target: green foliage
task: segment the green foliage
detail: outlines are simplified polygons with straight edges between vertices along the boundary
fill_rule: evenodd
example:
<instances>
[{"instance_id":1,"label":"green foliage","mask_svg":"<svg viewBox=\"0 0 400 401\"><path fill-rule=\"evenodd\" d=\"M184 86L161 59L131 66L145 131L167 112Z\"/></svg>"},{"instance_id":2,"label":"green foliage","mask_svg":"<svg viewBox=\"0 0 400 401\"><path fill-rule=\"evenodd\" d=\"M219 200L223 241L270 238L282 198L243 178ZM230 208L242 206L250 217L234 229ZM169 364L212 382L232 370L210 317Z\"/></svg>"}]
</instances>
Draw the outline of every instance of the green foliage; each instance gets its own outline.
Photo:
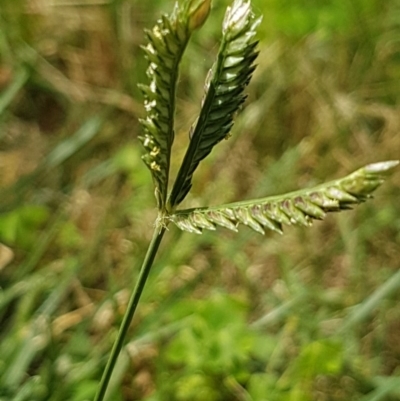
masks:
<instances>
[{"instance_id":1,"label":"green foliage","mask_svg":"<svg viewBox=\"0 0 400 401\"><path fill-rule=\"evenodd\" d=\"M322 339L301 345L297 356L283 366L276 359L282 345L276 336L272 336L257 330L248 330L246 322L246 303L232 296L221 293L214 293L209 299L176 305L175 311L169 312L178 316L189 315L189 321L182 330L178 331L166 348L159 366L159 380L156 393L149 400L167 398L171 400L202 400L206 396L213 400L241 399L238 388L251 400L258 401L313 400L316 379L324 378L331 383L333 393L336 386L335 381L345 374L345 365L351 363L345 352L343 340L338 338Z\"/></svg>"},{"instance_id":2,"label":"green foliage","mask_svg":"<svg viewBox=\"0 0 400 401\"><path fill-rule=\"evenodd\" d=\"M163 371L174 371L173 380L169 380L167 385L160 382L161 391L165 392L170 400L201 400L207 395L210 399L221 400L231 392L230 383L235 382L243 384L247 382L254 366L265 363L276 344L274 339L259 332L253 331L248 331L245 317L246 304L234 297L220 293L214 293L209 299L192 302L178 306L179 315L183 313L191 315L189 323L181 330L177 334L165 350L164 364L158 368Z\"/></svg>"},{"instance_id":3,"label":"green foliage","mask_svg":"<svg viewBox=\"0 0 400 401\"><path fill-rule=\"evenodd\" d=\"M0 215L0 241L4 242L10 245L17 246L27 249L31 248L35 241L36 237L35 231L39 230L49 218L49 211L47 207L40 205L26 205L15 209L7 213Z\"/></svg>"},{"instance_id":4,"label":"green foliage","mask_svg":"<svg viewBox=\"0 0 400 401\"><path fill-rule=\"evenodd\" d=\"M217 294L207 300L188 304L190 309L195 316L184 330L180 331L168 347L166 357L169 362L179 365L184 362L187 369L194 371L202 371L217 376L222 375L226 372L230 372L239 377L247 374L246 360L248 361L252 354L256 354L257 333L247 332L243 305L233 298Z\"/></svg>"}]
</instances>

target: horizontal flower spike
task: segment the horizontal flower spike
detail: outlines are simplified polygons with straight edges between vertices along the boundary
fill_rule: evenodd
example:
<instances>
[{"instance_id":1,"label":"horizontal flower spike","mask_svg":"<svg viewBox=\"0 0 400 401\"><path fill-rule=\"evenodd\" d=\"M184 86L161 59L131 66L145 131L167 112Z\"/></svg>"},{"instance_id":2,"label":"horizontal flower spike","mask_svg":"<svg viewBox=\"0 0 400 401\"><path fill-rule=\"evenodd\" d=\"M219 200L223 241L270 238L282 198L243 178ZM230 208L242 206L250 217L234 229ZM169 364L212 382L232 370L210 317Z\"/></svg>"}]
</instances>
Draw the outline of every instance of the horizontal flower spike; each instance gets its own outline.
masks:
<instances>
[{"instance_id":1,"label":"horizontal flower spike","mask_svg":"<svg viewBox=\"0 0 400 401\"><path fill-rule=\"evenodd\" d=\"M312 188L272 197L223 205L218 207L204 208L178 211L169 218L181 229L191 232L205 228L215 229L215 225L223 226L237 232L237 225L244 224L260 233L264 233L264 228L282 233L282 224L293 225L310 226L313 219L323 219L328 212L344 210L348 209L352 206L360 203L371 197L371 193L385 178L384 174L399 163L395 161L372 164L361 169L346 177ZM187 221L187 226L182 222Z\"/></svg>"}]
</instances>

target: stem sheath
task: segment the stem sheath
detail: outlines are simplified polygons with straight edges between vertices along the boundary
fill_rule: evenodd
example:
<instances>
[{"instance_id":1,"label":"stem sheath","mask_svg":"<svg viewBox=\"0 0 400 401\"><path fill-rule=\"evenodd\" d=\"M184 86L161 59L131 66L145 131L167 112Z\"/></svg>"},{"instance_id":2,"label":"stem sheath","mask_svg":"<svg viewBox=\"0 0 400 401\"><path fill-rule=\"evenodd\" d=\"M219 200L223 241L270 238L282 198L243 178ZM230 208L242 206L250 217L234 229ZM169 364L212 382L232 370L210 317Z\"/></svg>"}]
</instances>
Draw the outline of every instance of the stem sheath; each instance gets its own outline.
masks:
<instances>
[{"instance_id":1,"label":"stem sheath","mask_svg":"<svg viewBox=\"0 0 400 401\"><path fill-rule=\"evenodd\" d=\"M155 257L166 229L164 226L160 227L156 226L154 232L153 237L150 243L144 260L139 275L138 280L130 298L129 303L120 327L117 338L114 343L106 366L101 379L97 394L94 401L103 401L110 379L119 355L124 343L125 338L135 312L142 293Z\"/></svg>"}]
</instances>

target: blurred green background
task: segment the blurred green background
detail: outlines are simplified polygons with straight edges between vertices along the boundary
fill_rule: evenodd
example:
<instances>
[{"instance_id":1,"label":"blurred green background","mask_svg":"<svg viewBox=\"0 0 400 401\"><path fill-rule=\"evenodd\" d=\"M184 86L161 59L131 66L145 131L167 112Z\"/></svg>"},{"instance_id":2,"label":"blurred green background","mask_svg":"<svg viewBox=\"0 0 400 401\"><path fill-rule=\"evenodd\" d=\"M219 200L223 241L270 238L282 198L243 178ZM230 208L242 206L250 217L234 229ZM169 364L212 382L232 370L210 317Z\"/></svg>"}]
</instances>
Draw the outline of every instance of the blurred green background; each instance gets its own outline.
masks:
<instances>
[{"instance_id":1,"label":"blurred green background","mask_svg":"<svg viewBox=\"0 0 400 401\"><path fill-rule=\"evenodd\" d=\"M150 174L140 159L138 118L144 114L137 83L145 80L146 62L139 46L145 42L143 28L150 28L162 12L172 10L172 0L0 0L0 325L0 401L91 401L152 233L156 211ZM400 400L400 174L397 170L369 203L317 223L311 228L286 228L284 237L272 233L262 237L244 226L238 235L222 230L197 236L181 232L171 225L158 256L108 393L109 401L350 401ZM276 194L336 178L368 163L400 157L400 0L252 0L257 13L265 15L260 30L260 56L247 101L233 128L233 136L219 145L196 172L193 190L182 207L201 206ZM203 29L195 34L182 64L172 171L176 172L188 142L188 130L199 109L205 75L216 54L226 0L214 0L213 12Z\"/></svg>"}]
</instances>

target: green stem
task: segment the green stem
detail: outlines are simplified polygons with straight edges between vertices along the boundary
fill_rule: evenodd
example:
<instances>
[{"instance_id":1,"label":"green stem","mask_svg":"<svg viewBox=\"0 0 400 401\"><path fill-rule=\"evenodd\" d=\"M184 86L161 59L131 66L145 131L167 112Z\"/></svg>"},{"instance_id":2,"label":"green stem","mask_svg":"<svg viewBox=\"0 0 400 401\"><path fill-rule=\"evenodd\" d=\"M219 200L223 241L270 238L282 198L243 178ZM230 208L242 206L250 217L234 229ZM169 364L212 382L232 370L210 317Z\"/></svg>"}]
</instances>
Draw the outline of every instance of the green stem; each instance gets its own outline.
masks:
<instances>
[{"instance_id":1,"label":"green stem","mask_svg":"<svg viewBox=\"0 0 400 401\"><path fill-rule=\"evenodd\" d=\"M154 232L153 237L150 243L140 271L138 280L130 298L128 306L119 330L117 338L114 343L106 366L102 376L98 391L94 400L95 401L103 401L110 379L119 355L124 343L125 338L133 317L142 293L155 257L166 229L165 225L161 227L156 226Z\"/></svg>"}]
</instances>

